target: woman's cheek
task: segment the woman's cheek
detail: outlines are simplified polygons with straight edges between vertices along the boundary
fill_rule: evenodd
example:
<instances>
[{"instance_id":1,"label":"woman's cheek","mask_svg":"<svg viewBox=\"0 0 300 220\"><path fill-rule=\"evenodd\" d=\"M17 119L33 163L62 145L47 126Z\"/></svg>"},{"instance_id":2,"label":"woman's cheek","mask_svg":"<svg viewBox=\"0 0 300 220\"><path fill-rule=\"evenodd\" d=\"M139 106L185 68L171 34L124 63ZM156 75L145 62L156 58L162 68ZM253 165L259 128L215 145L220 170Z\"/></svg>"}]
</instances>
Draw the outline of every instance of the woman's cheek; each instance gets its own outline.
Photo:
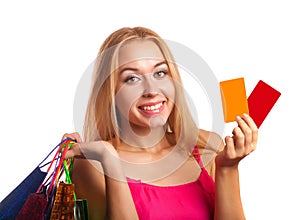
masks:
<instances>
[{"instance_id":1,"label":"woman's cheek","mask_svg":"<svg viewBox=\"0 0 300 220\"><path fill-rule=\"evenodd\" d=\"M122 115L128 117L130 109L141 95L142 95L143 91L144 90L140 87L142 86L130 86L124 85L118 90L115 96L116 105Z\"/></svg>"},{"instance_id":2,"label":"woman's cheek","mask_svg":"<svg viewBox=\"0 0 300 220\"><path fill-rule=\"evenodd\" d=\"M166 79L159 82L160 85L159 86L162 93L168 100L169 101L173 102L174 104L175 102L175 89L173 81L169 78Z\"/></svg>"}]
</instances>

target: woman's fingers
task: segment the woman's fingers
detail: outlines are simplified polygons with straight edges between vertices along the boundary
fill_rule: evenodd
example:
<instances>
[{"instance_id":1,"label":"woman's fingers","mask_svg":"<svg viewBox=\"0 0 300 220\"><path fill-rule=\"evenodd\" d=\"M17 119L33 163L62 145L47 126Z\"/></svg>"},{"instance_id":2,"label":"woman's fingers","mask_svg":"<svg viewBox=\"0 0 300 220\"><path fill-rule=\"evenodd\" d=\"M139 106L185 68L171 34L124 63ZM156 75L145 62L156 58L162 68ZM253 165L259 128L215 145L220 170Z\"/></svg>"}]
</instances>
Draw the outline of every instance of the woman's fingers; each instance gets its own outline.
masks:
<instances>
[{"instance_id":1,"label":"woman's fingers","mask_svg":"<svg viewBox=\"0 0 300 220\"><path fill-rule=\"evenodd\" d=\"M258 136L258 129L251 117L245 114L242 116L237 118L237 122L238 126L234 128L232 132L232 136L225 136L225 147L223 151L219 156L219 162L224 166L234 166L238 164L240 160L255 150L256 148Z\"/></svg>"},{"instance_id":2,"label":"woman's fingers","mask_svg":"<svg viewBox=\"0 0 300 220\"><path fill-rule=\"evenodd\" d=\"M243 114L243 116L241 117L237 117L238 128L240 128L240 130L244 136L244 147L246 154L248 154L255 150L257 144L258 134L258 129L251 117L249 115Z\"/></svg>"},{"instance_id":3,"label":"woman's fingers","mask_svg":"<svg viewBox=\"0 0 300 220\"><path fill-rule=\"evenodd\" d=\"M246 138L241 128L239 127L235 127L233 130L232 135L233 133L232 139L233 137L234 147L235 151L239 152L243 152L244 151L245 143Z\"/></svg>"},{"instance_id":4,"label":"woman's fingers","mask_svg":"<svg viewBox=\"0 0 300 220\"><path fill-rule=\"evenodd\" d=\"M256 147L258 139L258 129L255 123L251 117L249 115L245 114L242 117L247 124L250 129L251 129L252 135L252 144L255 148Z\"/></svg>"},{"instance_id":5,"label":"woman's fingers","mask_svg":"<svg viewBox=\"0 0 300 220\"><path fill-rule=\"evenodd\" d=\"M63 139L70 138L74 140L76 140L77 143L82 143L82 140L78 132L73 132L75 133L65 133L62 138Z\"/></svg>"},{"instance_id":6,"label":"woman's fingers","mask_svg":"<svg viewBox=\"0 0 300 220\"><path fill-rule=\"evenodd\" d=\"M228 136L225 137L225 141L226 147L224 148L225 154L227 159L235 159L236 157L236 152L234 140L232 137Z\"/></svg>"},{"instance_id":7,"label":"woman's fingers","mask_svg":"<svg viewBox=\"0 0 300 220\"><path fill-rule=\"evenodd\" d=\"M68 159L74 157L84 158L83 154L82 153L80 148L80 144L76 143L71 146L73 147L70 147L66 154L65 159Z\"/></svg>"},{"instance_id":8,"label":"woman's fingers","mask_svg":"<svg viewBox=\"0 0 300 220\"><path fill-rule=\"evenodd\" d=\"M83 155L80 148L80 144L82 143L82 140L78 132L73 132L75 133L65 133L62 138L62 140L69 138L76 141L77 142L73 144L72 147L69 148L68 152L67 152L65 157L66 159L74 157L79 157L79 158L83 157Z\"/></svg>"}]
</instances>

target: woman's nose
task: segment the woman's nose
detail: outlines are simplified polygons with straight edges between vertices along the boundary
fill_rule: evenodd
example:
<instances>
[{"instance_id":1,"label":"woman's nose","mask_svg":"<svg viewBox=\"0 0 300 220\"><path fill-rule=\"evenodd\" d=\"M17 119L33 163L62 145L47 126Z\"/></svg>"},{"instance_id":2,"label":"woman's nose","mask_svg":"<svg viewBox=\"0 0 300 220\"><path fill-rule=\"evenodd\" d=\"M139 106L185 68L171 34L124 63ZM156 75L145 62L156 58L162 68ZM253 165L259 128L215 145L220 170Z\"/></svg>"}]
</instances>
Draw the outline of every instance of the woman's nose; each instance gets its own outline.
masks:
<instances>
[{"instance_id":1,"label":"woman's nose","mask_svg":"<svg viewBox=\"0 0 300 220\"><path fill-rule=\"evenodd\" d=\"M145 97L149 97L157 95L159 92L159 88L157 84L151 76L152 75L149 75L145 77L144 84L144 91L143 96Z\"/></svg>"}]
</instances>

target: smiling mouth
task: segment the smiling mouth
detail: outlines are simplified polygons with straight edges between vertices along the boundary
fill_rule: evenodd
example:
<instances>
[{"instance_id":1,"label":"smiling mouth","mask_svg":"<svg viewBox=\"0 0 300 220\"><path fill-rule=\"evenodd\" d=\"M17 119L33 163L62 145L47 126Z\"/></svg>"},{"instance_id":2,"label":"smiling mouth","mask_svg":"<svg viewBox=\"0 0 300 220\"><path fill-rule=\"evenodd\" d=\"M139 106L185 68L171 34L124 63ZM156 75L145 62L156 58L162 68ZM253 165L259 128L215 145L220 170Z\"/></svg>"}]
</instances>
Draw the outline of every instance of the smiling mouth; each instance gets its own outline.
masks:
<instances>
[{"instance_id":1,"label":"smiling mouth","mask_svg":"<svg viewBox=\"0 0 300 220\"><path fill-rule=\"evenodd\" d=\"M139 106L138 108L144 111L156 112L161 110L165 102L166 101L164 101L154 104L150 104Z\"/></svg>"}]
</instances>

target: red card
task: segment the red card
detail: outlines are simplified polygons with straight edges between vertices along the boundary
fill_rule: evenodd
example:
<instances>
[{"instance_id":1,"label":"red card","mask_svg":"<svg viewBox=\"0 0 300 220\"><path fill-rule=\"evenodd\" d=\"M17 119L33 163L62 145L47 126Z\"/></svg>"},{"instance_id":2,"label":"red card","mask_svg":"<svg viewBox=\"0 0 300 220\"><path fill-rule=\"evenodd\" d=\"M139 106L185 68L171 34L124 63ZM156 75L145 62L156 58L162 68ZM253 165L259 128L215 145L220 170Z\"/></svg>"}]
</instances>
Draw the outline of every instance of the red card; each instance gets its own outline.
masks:
<instances>
[{"instance_id":1,"label":"red card","mask_svg":"<svg viewBox=\"0 0 300 220\"><path fill-rule=\"evenodd\" d=\"M257 84L252 92L248 98L248 102L249 114L253 119L257 126L259 128L277 101L281 94L281 93L273 88L272 87L261 80L257 83Z\"/></svg>"}]
</instances>

